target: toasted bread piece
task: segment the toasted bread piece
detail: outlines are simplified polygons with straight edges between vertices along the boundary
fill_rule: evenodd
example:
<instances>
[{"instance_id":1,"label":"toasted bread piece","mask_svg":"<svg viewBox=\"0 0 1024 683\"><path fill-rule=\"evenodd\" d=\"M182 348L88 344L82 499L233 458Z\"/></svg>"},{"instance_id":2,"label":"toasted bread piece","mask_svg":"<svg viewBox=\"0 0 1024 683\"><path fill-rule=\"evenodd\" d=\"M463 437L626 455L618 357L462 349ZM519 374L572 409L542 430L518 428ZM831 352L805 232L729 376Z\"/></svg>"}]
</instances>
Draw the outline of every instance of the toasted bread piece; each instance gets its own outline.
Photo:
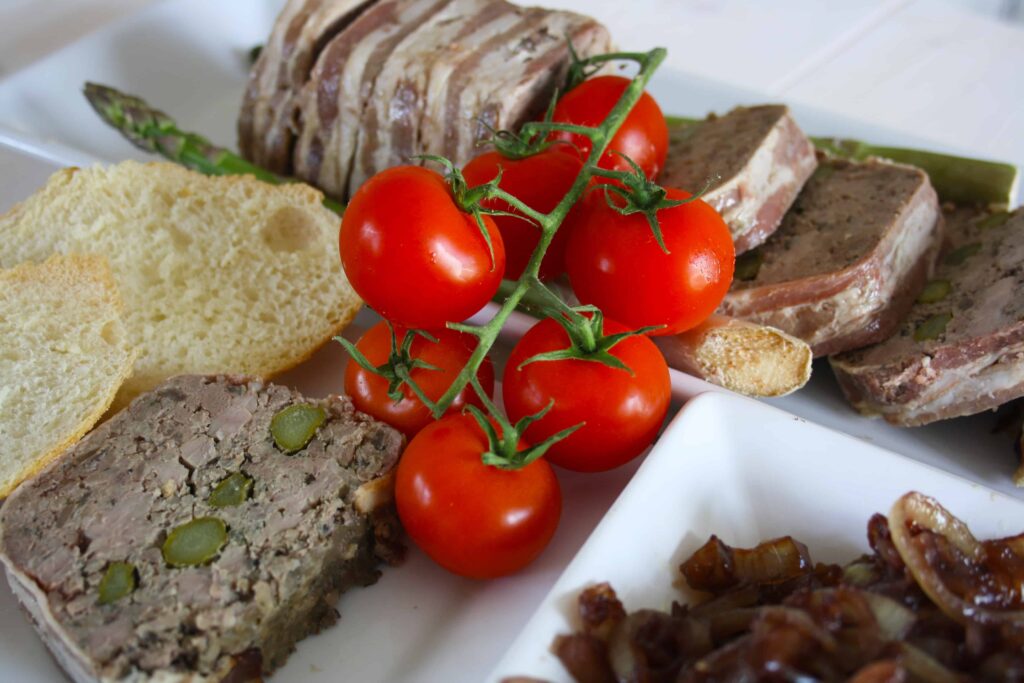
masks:
<instances>
[{"instance_id":1,"label":"toasted bread piece","mask_svg":"<svg viewBox=\"0 0 1024 683\"><path fill-rule=\"evenodd\" d=\"M135 371L116 397L115 407L122 407L132 398L176 374L223 372L270 376L298 364L346 325L361 305L345 277L337 254L338 217L321 205L322 194L304 184L273 186L247 176L208 177L169 163L124 162L113 166L59 170L39 192L0 218L0 266L45 259L53 253L86 252L106 255L125 303L125 321L130 342L140 349Z\"/></svg>"},{"instance_id":2,"label":"toasted bread piece","mask_svg":"<svg viewBox=\"0 0 1024 683\"><path fill-rule=\"evenodd\" d=\"M802 388L811 377L813 355L808 344L778 329L721 315L713 315L697 327L677 335L653 337L670 366L710 382L745 395L763 397L783 396Z\"/></svg>"},{"instance_id":3,"label":"toasted bread piece","mask_svg":"<svg viewBox=\"0 0 1024 683\"><path fill-rule=\"evenodd\" d=\"M40 265L28 263L0 272L0 444L0 499L7 497L23 480L28 479L88 431L109 407L117 391L131 371L134 354L121 318L122 303L106 260L96 255L53 256Z\"/></svg>"}]
</instances>

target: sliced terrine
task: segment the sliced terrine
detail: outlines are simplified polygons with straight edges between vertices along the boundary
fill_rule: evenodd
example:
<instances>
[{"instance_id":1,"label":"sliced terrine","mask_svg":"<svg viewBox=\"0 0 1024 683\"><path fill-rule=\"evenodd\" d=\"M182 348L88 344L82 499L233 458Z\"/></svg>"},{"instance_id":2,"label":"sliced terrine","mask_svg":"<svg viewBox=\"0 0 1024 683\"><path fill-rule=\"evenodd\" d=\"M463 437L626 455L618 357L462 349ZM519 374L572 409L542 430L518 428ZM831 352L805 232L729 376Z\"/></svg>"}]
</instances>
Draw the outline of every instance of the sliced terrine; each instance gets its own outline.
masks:
<instances>
[{"instance_id":1,"label":"sliced terrine","mask_svg":"<svg viewBox=\"0 0 1024 683\"><path fill-rule=\"evenodd\" d=\"M958 209L947 214L948 244L934 275L894 336L877 345L832 357L830 361L843 392L856 410L869 415L880 415L893 424L911 426L988 410L1024 394L1024 298L1022 292L1024 257L1024 208L1009 214Z\"/></svg>"},{"instance_id":2,"label":"sliced terrine","mask_svg":"<svg viewBox=\"0 0 1024 683\"><path fill-rule=\"evenodd\" d=\"M764 242L778 227L784 215L817 165L814 146L794 121L785 105L763 105L751 107L739 107L722 116L712 116L699 123L676 124L670 127L670 141L666 164L658 182L665 186L679 188L694 193L708 187L703 199L719 211L732 233L737 253L742 253Z\"/></svg>"},{"instance_id":3,"label":"sliced terrine","mask_svg":"<svg viewBox=\"0 0 1024 683\"><path fill-rule=\"evenodd\" d=\"M927 279L941 245L942 216L935 192L925 172L913 167L876 160L859 163L837 160L822 161L776 232L764 245L738 258L734 283L720 308L721 313L775 327L809 343L816 357L865 346L884 339L895 331Z\"/></svg>"},{"instance_id":4,"label":"sliced terrine","mask_svg":"<svg viewBox=\"0 0 1024 683\"><path fill-rule=\"evenodd\" d=\"M286 175L291 173L291 151L295 137L298 93L307 79L319 51L328 40L357 18L370 0L289 0L282 9L267 40L251 70L238 123L239 145L243 153L254 162L272 171Z\"/></svg>"},{"instance_id":5,"label":"sliced terrine","mask_svg":"<svg viewBox=\"0 0 1024 683\"><path fill-rule=\"evenodd\" d=\"M280 666L299 639L334 621L336 596L351 586L373 583L380 561L395 551L393 514L387 503L391 476L403 441L395 430L355 412L347 397L308 401L287 388L240 377L183 376L169 380L96 429L40 475L19 487L0 510L0 556L12 587L56 659L74 681L218 681L240 666L257 675Z\"/></svg>"},{"instance_id":6,"label":"sliced terrine","mask_svg":"<svg viewBox=\"0 0 1024 683\"><path fill-rule=\"evenodd\" d=\"M246 157L280 172L289 172L335 196L345 198L372 174L398 164L416 163L415 154L445 155L460 167L477 153L476 143L493 129L512 129L543 112L556 88L561 86L570 64L569 40L581 57L610 50L610 33L594 19L570 12L525 7L498 0L289 0L276 22L266 48L252 69L239 120L239 146Z\"/></svg>"}]
</instances>

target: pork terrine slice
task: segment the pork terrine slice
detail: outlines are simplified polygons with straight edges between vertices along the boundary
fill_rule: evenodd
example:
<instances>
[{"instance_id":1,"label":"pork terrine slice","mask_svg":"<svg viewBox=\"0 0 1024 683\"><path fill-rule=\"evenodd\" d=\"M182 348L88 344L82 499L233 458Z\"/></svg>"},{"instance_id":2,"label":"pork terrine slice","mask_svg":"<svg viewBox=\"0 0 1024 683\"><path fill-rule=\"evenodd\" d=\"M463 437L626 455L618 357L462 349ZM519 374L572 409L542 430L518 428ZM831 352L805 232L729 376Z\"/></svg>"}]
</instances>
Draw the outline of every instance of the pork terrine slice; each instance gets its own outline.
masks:
<instances>
[{"instance_id":1,"label":"pork terrine slice","mask_svg":"<svg viewBox=\"0 0 1024 683\"><path fill-rule=\"evenodd\" d=\"M282 664L298 640L337 619L333 601L346 588L375 582L379 562L395 550L393 509L387 504L390 478L403 441L395 430L355 412L348 398L304 399L293 390L245 377L180 376L135 399L130 406L95 430L39 475L17 489L0 510L0 556L13 589L56 659L74 681L219 681L241 665L268 673ZM293 453L282 452L271 433L271 421L284 409L296 405L323 423L290 421L300 438Z\"/></svg>"},{"instance_id":2,"label":"pork terrine slice","mask_svg":"<svg viewBox=\"0 0 1024 683\"><path fill-rule=\"evenodd\" d=\"M288 0L275 21L272 31L250 71L237 126L239 148L245 157L271 171L286 175L291 173L291 151L294 143L298 100L301 88L307 79L319 52L327 41L353 21L376 0Z\"/></svg>"},{"instance_id":3,"label":"pork terrine slice","mask_svg":"<svg viewBox=\"0 0 1024 683\"><path fill-rule=\"evenodd\" d=\"M845 396L858 411L870 415L880 415L893 424L912 427L948 418L982 412L1024 395L1024 298L1021 294L1024 280L1024 208L1009 214L960 209L947 213L947 246L932 278L895 336L877 345L832 357L830 362Z\"/></svg>"},{"instance_id":4,"label":"pork terrine slice","mask_svg":"<svg viewBox=\"0 0 1024 683\"><path fill-rule=\"evenodd\" d=\"M717 209L729 226L738 253L742 253L764 242L778 227L784 215L817 165L814 147L792 118L785 105L762 105L751 107L739 107L722 116L713 115L701 122L671 125L666 166L658 180L662 185L697 192L711 182L703 199Z\"/></svg>"},{"instance_id":5,"label":"pork terrine slice","mask_svg":"<svg viewBox=\"0 0 1024 683\"><path fill-rule=\"evenodd\" d=\"M925 172L913 167L876 160L859 163L837 160L823 161L769 241L737 260L737 276L719 312L778 328L810 344L816 357L853 349L879 341L893 334L927 279L941 245L942 216L935 192Z\"/></svg>"}]
</instances>

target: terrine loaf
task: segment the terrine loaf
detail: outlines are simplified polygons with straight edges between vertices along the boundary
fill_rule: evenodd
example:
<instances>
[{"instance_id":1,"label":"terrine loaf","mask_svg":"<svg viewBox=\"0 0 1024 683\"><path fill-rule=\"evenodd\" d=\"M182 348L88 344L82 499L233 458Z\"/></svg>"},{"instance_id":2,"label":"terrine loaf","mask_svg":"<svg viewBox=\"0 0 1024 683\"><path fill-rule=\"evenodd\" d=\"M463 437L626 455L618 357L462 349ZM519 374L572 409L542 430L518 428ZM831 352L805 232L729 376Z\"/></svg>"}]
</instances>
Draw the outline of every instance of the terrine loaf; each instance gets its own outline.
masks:
<instances>
[{"instance_id":1,"label":"terrine loaf","mask_svg":"<svg viewBox=\"0 0 1024 683\"><path fill-rule=\"evenodd\" d=\"M75 681L219 681L237 666L269 673L281 665L298 640L337 619L333 601L348 587L374 583L381 558L395 553L389 485L402 443L400 433L354 411L348 398L305 399L290 389L239 376L181 376L165 383L95 430L33 480L22 485L0 509L0 556L12 587L58 662Z\"/></svg>"},{"instance_id":2,"label":"terrine loaf","mask_svg":"<svg viewBox=\"0 0 1024 683\"><path fill-rule=\"evenodd\" d=\"M679 188L695 193L708 186L703 199L717 209L730 228L738 255L762 243L778 228L784 215L817 165L814 147L792 118L788 108L783 105L764 105L752 107L739 107L722 116L713 115L701 122L677 124L670 127L670 139L666 165L659 180L662 185Z\"/></svg>"},{"instance_id":3,"label":"terrine loaf","mask_svg":"<svg viewBox=\"0 0 1024 683\"><path fill-rule=\"evenodd\" d=\"M591 18L568 12L523 7L501 0L290 0L277 19L267 47L253 67L239 119L240 148L245 156L282 173L291 173L342 199L352 194L368 177L390 166L415 162L414 154L445 155L460 167L476 153L476 143L493 129L514 128L544 110L556 88L561 86L570 62L567 38L582 57L609 50L611 45L607 30Z\"/></svg>"},{"instance_id":4,"label":"terrine loaf","mask_svg":"<svg viewBox=\"0 0 1024 683\"><path fill-rule=\"evenodd\" d=\"M856 410L869 415L880 415L895 425L914 426L987 410L1024 394L1024 303L1021 267L1024 262L1024 208L1008 214L958 209L947 214L948 244L934 275L894 336L877 345L832 357L830 361L843 392Z\"/></svg>"},{"instance_id":5,"label":"terrine loaf","mask_svg":"<svg viewBox=\"0 0 1024 683\"><path fill-rule=\"evenodd\" d=\"M738 259L734 283L720 308L721 313L776 327L809 343L816 357L852 349L885 339L895 331L927 279L941 245L942 219L937 197L925 172L913 167L876 160L859 163L837 160L822 161L776 232L764 245Z\"/></svg>"}]
</instances>

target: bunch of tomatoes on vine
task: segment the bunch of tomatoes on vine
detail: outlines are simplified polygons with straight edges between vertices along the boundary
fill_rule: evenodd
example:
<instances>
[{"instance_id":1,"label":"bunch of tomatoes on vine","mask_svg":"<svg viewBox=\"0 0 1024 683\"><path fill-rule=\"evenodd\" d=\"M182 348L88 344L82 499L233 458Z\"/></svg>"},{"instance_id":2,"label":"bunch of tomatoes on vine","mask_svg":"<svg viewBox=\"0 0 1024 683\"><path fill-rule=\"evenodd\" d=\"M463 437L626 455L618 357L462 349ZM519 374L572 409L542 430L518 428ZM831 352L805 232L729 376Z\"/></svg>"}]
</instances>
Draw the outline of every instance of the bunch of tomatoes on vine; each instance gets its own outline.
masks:
<instances>
[{"instance_id":1,"label":"bunch of tomatoes on vine","mask_svg":"<svg viewBox=\"0 0 1024 683\"><path fill-rule=\"evenodd\" d=\"M446 175L421 166L394 167L377 174L358 189L344 213L340 233L340 258L353 288L383 319L354 344L340 339L351 355L344 386L357 408L403 431L409 440L396 472L395 507L410 538L442 567L461 575L483 579L514 573L541 554L556 530L563 503L553 466L584 472L608 471L637 457L653 442L670 406L670 381L667 363L649 336L678 333L696 326L716 309L731 284L735 257L729 230L715 209L686 191L654 184L667 156L668 128L659 106L644 88L666 52L661 47L648 53L619 53L574 60L565 93L543 119L492 135L492 149L458 169L442 158L427 157L445 167ZM504 413L494 402L495 368L487 355L512 311L525 306L542 317L513 347L501 380ZM634 78L593 73L612 60L632 60L640 66ZM462 323L499 294L499 311L483 326ZM581 305L570 305L546 284L566 276Z\"/></svg>"}]
</instances>

